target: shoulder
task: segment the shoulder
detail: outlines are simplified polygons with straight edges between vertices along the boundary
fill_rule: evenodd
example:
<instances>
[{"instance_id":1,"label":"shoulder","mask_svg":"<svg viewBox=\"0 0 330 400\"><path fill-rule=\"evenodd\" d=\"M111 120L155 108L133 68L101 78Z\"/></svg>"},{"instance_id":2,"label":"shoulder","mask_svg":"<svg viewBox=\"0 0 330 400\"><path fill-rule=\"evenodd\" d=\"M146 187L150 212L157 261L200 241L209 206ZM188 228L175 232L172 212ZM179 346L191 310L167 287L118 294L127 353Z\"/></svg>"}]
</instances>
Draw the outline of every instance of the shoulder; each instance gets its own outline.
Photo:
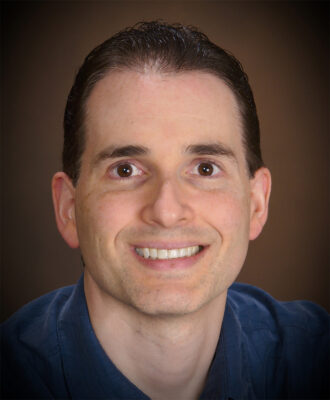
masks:
<instances>
[{"instance_id":1,"label":"shoulder","mask_svg":"<svg viewBox=\"0 0 330 400\"><path fill-rule=\"evenodd\" d=\"M5 396L10 397L12 393L19 397L25 397L28 392L30 397L32 394L37 398L51 396L48 386L44 377L50 371L57 371L60 375L61 367L61 361L57 333L57 321L61 313L72 293L75 286L69 286L51 292L25 305L1 325L1 350L2 378L3 386L2 390ZM62 390L61 378L52 372L52 379L57 382L59 393L65 393L65 389Z\"/></svg>"},{"instance_id":2,"label":"shoulder","mask_svg":"<svg viewBox=\"0 0 330 400\"><path fill-rule=\"evenodd\" d=\"M312 334L321 335L329 332L329 314L320 306L312 302L303 300L289 301L279 301L263 290L254 286L242 283L234 283L230 288L228 294L228 300L232 308L239 319L242 326L245 330L260 328L266 328L271 330L275 330L289 328L295 328L309 335Z\"/></svg>"},{"instance_id":3,"label":"shoulder","mask_svg":"<svg viewBox=\"0 0 330 400\"><path fill-rule=\"evenodd\" d=\"M22 345L27 344L32 347L34 342L38 342L38 349L42 343L40 340L43 336L46 341L50 343L56 326L57 317L61 311L72 292L75 286L69 286L55 290L32 301L25 305L16 312L7 320L1 326L3 340L11 342L19 341Z\"/></svg>"},{"instance_id":4,"label":"shoulder","mask_svg":"<svg viewBox=\"0 0 330 400\"><path fill-rule=\"evenodd\" d=\"M239 283L235 283L228 291L228 303L240 327L244 350L251 374L251 381L260 386L261 375L266 388L263 395L268 397L303 398L315 398L316 392L320 397L328 392L329 346L329 314L321 307L309 301L296 301L284 302L278 301L264 291L250 285Z\"/></svg>"}]
</instances>

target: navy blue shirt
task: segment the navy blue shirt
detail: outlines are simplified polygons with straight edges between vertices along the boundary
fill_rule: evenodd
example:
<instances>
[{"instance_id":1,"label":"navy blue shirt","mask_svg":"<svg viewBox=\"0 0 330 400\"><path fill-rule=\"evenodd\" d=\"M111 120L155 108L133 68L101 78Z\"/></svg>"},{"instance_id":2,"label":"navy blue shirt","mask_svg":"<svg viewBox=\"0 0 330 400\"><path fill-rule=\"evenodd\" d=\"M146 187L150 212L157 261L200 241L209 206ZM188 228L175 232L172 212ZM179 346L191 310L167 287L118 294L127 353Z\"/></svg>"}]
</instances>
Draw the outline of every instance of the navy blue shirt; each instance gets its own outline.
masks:
<instances>
[{"instance_id":1,"label":"navy blue shirt","mask_svg":"<svg viewBox=\"0 0 330 400\"><path fill-rule=\"evenodd\" d=\"M329 316L323 309L312 303L304 301L288 302L279 302L263 291L246 284L235 283L229 288L223 323L216 351L208 375L201 399L286 399L328 398L329 348ZM2 398L111 399L149 399L119 371L105 353L94 333L89 317L81 278L76 285L54 291L26 305L2 325Z\"/></svg>"}]
</instances>

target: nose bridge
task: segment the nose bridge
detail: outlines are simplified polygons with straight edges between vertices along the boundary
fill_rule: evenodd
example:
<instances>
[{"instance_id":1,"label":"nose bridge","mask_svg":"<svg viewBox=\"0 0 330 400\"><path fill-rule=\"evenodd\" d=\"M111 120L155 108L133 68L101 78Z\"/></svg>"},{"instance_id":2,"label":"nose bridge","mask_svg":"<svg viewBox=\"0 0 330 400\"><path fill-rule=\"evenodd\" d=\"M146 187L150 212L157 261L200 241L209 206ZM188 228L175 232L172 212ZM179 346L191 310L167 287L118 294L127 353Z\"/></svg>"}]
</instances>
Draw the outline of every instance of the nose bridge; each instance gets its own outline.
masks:
<instances>
[{"instance_id":1,"label":"nose bridge","mask_svg":"<svg viewBox=\"0 0 330 400\"><path fill-rule=\"evenodd\" d=\"M155 197L155 203L156 207L160 207L160 209L168 208L173 210L177 207L180 207L182 201L180 197L180 191L177 182L173 179L168 178L159 184L159 188L156 196Z\"/></svg>"},{"instance_id":2,"label":"nose bridge","mask_svg":"<svg viewBox=\"0 0 330 400\"><path fill-rule=\"evenodd\" d=\"M143 213L145 221L149 223L161 225L165 227L172 227L181 224L183 224L192 218L192 211L188 203L187 198L184 194L181 186L180 188L180 183L177 178L172 176L164 178L158 182L152 193L147 205L145 208Z\"/></svg>"}]
</instances>

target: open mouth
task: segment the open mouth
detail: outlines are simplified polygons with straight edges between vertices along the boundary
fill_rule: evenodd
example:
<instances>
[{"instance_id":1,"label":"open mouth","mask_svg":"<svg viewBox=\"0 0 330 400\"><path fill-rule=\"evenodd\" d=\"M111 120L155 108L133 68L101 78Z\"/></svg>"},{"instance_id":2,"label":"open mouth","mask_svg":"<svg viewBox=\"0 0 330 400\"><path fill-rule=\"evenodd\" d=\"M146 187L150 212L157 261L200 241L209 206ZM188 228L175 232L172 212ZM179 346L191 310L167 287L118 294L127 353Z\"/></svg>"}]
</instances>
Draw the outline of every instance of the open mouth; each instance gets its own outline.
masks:
<instances>
[{"instance_id":1,"label":"open mouth","mask_svg":"<svg viewBox=\"0 0 330 400\"><path fill-rule=\"evenodd\" d=\"M146 248L135 248L135 252L142 257L146 259L161 260L177 259L179 258L190 257L195 255L202 251L204 247L200 245L196 245L198 246L194 246L174 249L168 249Z\"/></svg>"}]
</instances>

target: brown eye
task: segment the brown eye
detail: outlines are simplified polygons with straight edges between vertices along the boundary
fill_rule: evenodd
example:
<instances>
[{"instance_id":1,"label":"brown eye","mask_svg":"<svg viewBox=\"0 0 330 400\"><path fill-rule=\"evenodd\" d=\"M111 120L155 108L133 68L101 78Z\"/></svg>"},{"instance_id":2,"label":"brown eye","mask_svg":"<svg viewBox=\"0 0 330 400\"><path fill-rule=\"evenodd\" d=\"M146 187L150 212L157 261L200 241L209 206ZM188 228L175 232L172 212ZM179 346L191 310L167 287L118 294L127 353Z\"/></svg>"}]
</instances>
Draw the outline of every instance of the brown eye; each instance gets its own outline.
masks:
<instances>
[{"instance_id":1,"label":"brown eye","mask_svg":"<svg viewBox=\"0 0 330 400\"><path fill-rule=\"evenodd\" d=\"M123 177L123 178L131 176L133 172L133 169L131 165L129 164L122 164L117 167L117 172L118 176Z\"/></svg>"},{"instance_id":2,"label":"brown eye","mask_svg":"<svg viewBox=\"0 0 330 400\"><path fill-rule=\"evenodd\" d=\"M144 175L144 171L133 163L129 162L123 162L120 164L118 164L111 167L108 171L110 178L117 179L123 179L127 178L127 181L131 181L128 178L132 178Z\"/></svg>"},{"instance_id":3,"label":"brown eye","mask_svg":"<svg viewBox=\"0 0 330 400\"><path fill-rule=\"evenodd\" d=\"M198 167L198 173L203 176L211 176L213 174L214 168L211 163L200 163Z\"/></svg>"}]
</instances>

